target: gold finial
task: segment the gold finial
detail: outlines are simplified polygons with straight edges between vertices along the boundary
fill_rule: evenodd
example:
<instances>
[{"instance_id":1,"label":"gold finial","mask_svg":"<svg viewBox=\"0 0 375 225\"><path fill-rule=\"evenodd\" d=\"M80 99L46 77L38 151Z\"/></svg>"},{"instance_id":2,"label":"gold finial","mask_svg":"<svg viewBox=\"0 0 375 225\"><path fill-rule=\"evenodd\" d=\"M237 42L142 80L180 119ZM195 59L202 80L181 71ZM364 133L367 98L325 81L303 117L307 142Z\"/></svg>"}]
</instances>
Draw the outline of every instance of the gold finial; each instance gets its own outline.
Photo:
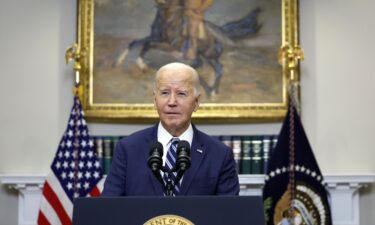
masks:
<instances>
[{"instance_id":1,"label":"gold finial","mask_svg":"<svg viewBox=\"0 0 375 225\"><path fill-rule=\"evenodd\" d=\"M295 71L297 68L299 61L304 59L304 54L302 49L299 45L293 46L292 46L288 44L280 47L278 57L279 63L285 67L290 73L290 80L293 81L296 79L295 75Z\"/></svg>"},{"instance_id":2,"label":"gold finial","mask_svg":"<svg viewBox=\"0 0 375 225\"><path fill-rule=\"evenodd\" d=\"M73 45L66 50L65 57L65 61L67 65L71 60L74 60L74 70L78 71L82 68L81 67L80 61L81 55L80 49L77 43L74 43Z\"/></svg>"},{"instance_id":3,"label":"gold finial","mask_svg":"<svg viewBox=\"0 0 375 225\"><path fill-rule=\"evenodd\" d=\"M73 68L75 72L75 86L73 90L74 94L79 96L82 97L82 88L80 84L80 78L81 62L80 62L82 54L80 48L77 43L74 43L73 45L66 50L65 57L65 61L67 65L71 60L74 60L74 66Z\"/></svg>"},{"instance_id":4,"label":"gold finial","mask_svg":"<svg viewBox=\"0 0 375 225\"><path fill-rule=\"evenodd\" d=\"M279 62L286 70L289 75L289 82L288 86L289 100L290 100L292 105L294 105L296 109L298 114L300 114L301 108L299 100L298 92L299 88L299 82L296 76L296 72L298 65L299 61L304 59L304 54L302 48L298 45L292 46L289 44L287 44L280 47L278 57Z\"/></svg>"}]
</instances>

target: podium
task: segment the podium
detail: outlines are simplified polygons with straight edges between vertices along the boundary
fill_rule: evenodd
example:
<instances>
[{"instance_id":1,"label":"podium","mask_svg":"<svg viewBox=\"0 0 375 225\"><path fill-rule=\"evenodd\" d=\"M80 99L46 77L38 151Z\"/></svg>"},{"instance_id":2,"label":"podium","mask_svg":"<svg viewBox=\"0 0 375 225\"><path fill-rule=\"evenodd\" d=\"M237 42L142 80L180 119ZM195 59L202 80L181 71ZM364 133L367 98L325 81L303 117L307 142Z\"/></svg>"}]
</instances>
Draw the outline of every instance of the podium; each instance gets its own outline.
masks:
<instances>
[{"instance_id":1,"label":"podium","mask_svg":"<svg viewBox=\"0 0 375 225\"><path fill-rule=\"evenodd\" d=\"M73 225L104 225L108 224L115 225L218 225L264 225L264 219L262 198L258 196L192 196L170 197L158 197L110 197L88 198L79 198L74 201L73 220Z\"/></svg>"}]
</instances>

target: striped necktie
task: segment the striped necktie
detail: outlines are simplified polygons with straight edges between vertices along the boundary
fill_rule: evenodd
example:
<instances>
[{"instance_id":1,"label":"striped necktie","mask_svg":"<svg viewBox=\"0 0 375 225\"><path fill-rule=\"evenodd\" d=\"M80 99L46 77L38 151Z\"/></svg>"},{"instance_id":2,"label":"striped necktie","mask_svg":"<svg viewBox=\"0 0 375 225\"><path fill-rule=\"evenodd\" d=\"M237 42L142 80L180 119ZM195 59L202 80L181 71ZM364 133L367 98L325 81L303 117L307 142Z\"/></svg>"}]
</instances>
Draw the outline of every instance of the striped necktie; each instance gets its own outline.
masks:
<instances>
[{"instance_id":1,"label":"striped necktie","mask_svg":"<svg viewBox=\"0 0 375 225\"><path fill-rule=\"evenodd\" d=\"M164 173L163 178L166 184L167 184L169 179L170 179L170 181L174 187L172 190L173 194L173 196L176 196L179 191L179 184L174 185L176 179L177 173L175 172L172 173L172 169L175 167L177 152L177 145L179 141L179 139L177 138L172 138L171 143L171 144L167 153L165 164L165 167L166 173Z\"/></svg>"}]
</instances>

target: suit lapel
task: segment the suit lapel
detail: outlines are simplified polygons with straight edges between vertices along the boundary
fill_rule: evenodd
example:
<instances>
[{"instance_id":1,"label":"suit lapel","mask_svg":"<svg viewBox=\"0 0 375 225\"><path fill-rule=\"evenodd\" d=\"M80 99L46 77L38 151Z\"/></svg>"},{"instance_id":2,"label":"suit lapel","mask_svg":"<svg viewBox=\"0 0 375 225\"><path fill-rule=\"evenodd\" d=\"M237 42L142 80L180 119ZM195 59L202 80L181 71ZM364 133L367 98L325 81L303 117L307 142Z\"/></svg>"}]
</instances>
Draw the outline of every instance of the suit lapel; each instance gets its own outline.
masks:
<instances>
[{"instance_id":1,"label":"suit lapel","mask_svg":"<svg viewBox=\"0 0 375 225\"><path fill-rule=\"evenodd\" d=\"M179 195L185 195L188 190L189 190L191 183L196 175L201 164L206 154L205 148L204 148L203 144L200 139L199 131L193 126L194 130L194 135L191 148L191 167L187 170L182 179L181 188Z\"/></svg>"},{"instance_id":2,"label":"suit lapel","mask_svg":"<svg viewBox=\"0 0 375 225\"><path fill-rule=\"evenodd\" d=\"M148 170L148 174L150 181L152 184L155 196L156 195L163 195L164 189L163 191L163 187L161 184L152 172L150 168L148 168L147 162L149 155L149 151L150 145L157 142L157 134L158 124L157 124L151 129L150 134L146 134L146 146L143 148L141 149L144 149L144 161Z\"/></svg>"}]
</instances>

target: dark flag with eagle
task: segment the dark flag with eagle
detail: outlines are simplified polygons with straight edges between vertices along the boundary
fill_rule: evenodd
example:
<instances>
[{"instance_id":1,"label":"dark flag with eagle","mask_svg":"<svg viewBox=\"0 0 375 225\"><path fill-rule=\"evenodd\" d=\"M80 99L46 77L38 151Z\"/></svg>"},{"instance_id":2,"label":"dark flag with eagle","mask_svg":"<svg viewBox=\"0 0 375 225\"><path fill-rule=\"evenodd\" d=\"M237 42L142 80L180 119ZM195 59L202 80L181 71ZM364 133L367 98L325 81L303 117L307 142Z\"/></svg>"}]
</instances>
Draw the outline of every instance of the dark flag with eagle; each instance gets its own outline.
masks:
<instances>
[{"instance_id":1,"label":"dark flag with eagle","mask_svg":"<svg viewBox=\"0 0 375 225\"><path fill-rule=\"evenodd\" d=\"M270 160L269 165L265 179L265 185L263 191L264 208L266 225L295 225L299 224L310 225L332 225L330 208L325 187L324 180L309 143L296 110L291 101L290 105L281 130L275 150Z\"/></svg>"}]
</instances>

